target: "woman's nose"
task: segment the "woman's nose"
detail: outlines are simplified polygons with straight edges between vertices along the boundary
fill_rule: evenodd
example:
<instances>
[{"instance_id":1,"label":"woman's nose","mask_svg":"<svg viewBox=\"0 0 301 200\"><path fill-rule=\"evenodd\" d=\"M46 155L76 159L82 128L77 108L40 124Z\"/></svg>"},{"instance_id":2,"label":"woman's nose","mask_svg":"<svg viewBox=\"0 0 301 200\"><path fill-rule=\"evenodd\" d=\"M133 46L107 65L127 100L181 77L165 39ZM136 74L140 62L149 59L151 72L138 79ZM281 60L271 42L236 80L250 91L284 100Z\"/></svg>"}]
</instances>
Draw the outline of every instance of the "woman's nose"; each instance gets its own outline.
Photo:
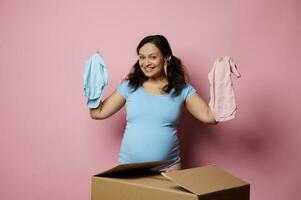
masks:
<instances>
[{"instance_id":1,"label":"woman's nose","mask_svg":"<svg viewBox=\"0 0 301 200\"><path fill-rule=\"evenodd\" d=\"M145 66L146 65L149 65L150 63L149 59L146 58L144 61Z\"/></svg>"}]
</instances>

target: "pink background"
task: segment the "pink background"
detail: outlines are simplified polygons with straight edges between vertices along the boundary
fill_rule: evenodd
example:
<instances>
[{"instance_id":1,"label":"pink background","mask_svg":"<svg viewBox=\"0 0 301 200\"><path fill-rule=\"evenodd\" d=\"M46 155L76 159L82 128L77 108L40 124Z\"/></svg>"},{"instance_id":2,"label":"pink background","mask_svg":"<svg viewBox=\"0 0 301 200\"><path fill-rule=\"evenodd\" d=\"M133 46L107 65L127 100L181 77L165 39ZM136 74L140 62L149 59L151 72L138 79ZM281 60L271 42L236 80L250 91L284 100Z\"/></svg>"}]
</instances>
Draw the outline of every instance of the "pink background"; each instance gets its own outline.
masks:
<instances>
[{"instance_id":1,"label":"pink background","mask_svg":"<svg viewBox=\"0 0 301 200\"><path fill-rule=\"evenodd\" d=\"M151 34L163 34L168 38L175 55L181 58L187 68L191 84L196 87L205 100L209 102L209 87L207 75L215 59L225 55L232 56L242 75L240 79L233 78L239 111L235 119L215 126L203 125L185 111L181 118L180 134L183 164L185 168L215 163L237 176L251 183L251 200L296 200L300 198L301 168L301 125L300 121L301 97L300 88L301 16L300 12L301 4L298 0L279 1L271 0L221 1L213 0L203 1L197 0L169 1L155 0L150 1L134 0L130 1L114 0L76 1L0 0L0 79L1 109L0 150L0 200L24 199L29 200L81 200L90 198L90 186L91 176L116 164L125 121L125 113L124 109L104 121L97 121L90 119L82 88L83 62L98 49L102 52L109 71L109 84L105 92L105 98L112 93L136 60L135 49L139 41L145 36Z\"/></svg>"}]
</instances>

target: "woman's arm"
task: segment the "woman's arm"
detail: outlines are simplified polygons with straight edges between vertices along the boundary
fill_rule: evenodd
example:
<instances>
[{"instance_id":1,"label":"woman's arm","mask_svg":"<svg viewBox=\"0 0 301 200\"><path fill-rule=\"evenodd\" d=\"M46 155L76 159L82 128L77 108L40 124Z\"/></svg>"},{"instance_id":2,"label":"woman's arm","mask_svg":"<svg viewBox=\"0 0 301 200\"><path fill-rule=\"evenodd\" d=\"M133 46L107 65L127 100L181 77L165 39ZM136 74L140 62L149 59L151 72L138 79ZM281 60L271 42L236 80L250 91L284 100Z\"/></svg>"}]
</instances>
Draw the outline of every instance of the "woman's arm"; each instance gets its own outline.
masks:
<instances>
[{"instance_id":1,"label":"woman's arm","mask_svg":"<svg viewBox=\"0 0 301 200\"><path fill-rule=\"evenodd\" d=\"M196 118L202 122L205 123L213 124L217 124L218 122L216 121L210 108L200 96L196 93L194 93L194 94L188 97L186 101L186 107L189 112Z\"/></svg>"},{"instance_id":2,"label":"woman's arm","mask_svg":"<svg viewBox=\"0 0 301 200\"><path fill-rule=\"evenodd\" d=\"M109 117L121 109L125 104L125 100L123 96L116 90L107 98L102 102L99 104L101 105L94 109L90 109L90 115L92 119L100 120L105 119Z\"/></svg>"}]
</instances>

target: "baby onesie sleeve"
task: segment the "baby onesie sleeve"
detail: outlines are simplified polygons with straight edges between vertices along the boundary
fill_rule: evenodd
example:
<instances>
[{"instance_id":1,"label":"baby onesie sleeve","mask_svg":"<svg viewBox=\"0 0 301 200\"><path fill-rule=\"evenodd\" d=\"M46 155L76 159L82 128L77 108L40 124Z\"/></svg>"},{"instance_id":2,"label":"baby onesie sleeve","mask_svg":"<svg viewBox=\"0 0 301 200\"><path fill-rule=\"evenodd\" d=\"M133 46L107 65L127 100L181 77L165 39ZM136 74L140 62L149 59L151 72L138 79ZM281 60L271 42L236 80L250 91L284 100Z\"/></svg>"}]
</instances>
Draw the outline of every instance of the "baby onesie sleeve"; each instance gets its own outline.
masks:
<instances>
[{"instance_id":1,"label":"baby onesie sleeve","mask_svg":"<svg viewBox=\"0 0 301 200\"><path fill-rule=\"evenodd\" d=\"M129 89L128 82L130 81L126 80L124 81L117 87L117 90L126 100L130 91L130 87Z\"/></svg>"},{"instance_id":2,"label":"baby onesie sleeve","mask_svg":"<svg viewBox=\"0 0 301 200\"><path fill-rule=\"evenodd\" d=\"M192 85L188 84L183 88L183 89L181 93L183 101L186 101L188 97L195 93L196 91L196 90Z\"/></svg>"}]
</instances>

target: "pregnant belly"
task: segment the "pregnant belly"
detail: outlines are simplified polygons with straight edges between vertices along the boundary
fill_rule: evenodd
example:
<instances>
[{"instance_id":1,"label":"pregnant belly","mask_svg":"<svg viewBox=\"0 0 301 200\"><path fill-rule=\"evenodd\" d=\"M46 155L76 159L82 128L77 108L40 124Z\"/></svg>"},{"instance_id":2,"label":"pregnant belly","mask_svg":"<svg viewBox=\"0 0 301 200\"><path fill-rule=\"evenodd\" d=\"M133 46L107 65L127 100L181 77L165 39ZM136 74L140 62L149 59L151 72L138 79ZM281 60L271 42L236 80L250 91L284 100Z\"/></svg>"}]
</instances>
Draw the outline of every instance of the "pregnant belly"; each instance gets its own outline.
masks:
<instances>
[{"instance_id":1,"label":"pregnant belly","mask_svg":"<svg viewBox=\"0 0 301 200\"><path fill-rule=\"evenodd\" d=\"M141 130L127 129L124 135L121 146L120 152L119 161L124 163L135 162L145 162L163 160L168 159L172 159L179 154L178 150L179 146L178 141L177 134L175 129L167 128L161 128L159 129L154 129L146 131L145 130Z\"/></svg>"}]
</instances>

